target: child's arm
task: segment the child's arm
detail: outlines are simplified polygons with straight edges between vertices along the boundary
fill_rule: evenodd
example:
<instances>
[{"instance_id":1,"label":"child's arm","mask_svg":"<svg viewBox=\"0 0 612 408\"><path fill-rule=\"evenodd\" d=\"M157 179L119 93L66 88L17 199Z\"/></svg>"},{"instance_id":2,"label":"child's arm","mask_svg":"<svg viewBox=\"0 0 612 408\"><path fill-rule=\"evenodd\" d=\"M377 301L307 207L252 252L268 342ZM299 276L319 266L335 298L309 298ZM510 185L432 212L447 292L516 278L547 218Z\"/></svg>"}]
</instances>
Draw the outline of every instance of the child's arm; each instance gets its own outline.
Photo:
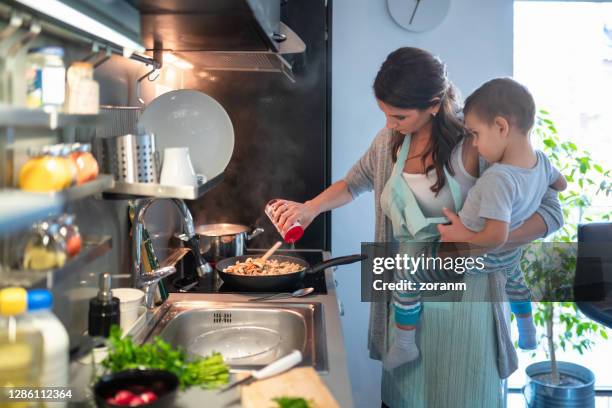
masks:
<instances>
[{"instance_id":1,"label":"child's arm","mask_svg":"<svg viewBox=\"0 0 612 408\"><path fill-rule=\"evenodd\" d=\"M509 225L507 222L490 219L485 219L485 226L482 231L477 232L469 230L461 221L460 217L451 210L444 208L442 213L451 221L449 225L438 224L438 230L441 236L440 238L442 242L457 242L470 243L481 247L492 248L505 244L508 238L509 230Z\"/></svg>"},{"instance_id":2,"label":"child's arm","mask_svg":"<svg viewBox=\"0 0 612 408\"><path fill-rule=\"evenodd\" d=\"M552 188L557 191L564 191L567 187L567 182L564 176L560 174L555 181L551 184L551 188Z\"/></svg>"},{"instance_id":3,"label":"child's arm","mask_svg":"<svg viewBox=\"0 0 612 408\"><path fill-rule=\"evenodd\" d=\"M509 225L507 222L491 219L485 219L485 227L480 231L474 233L468 243L470 243L480 247L491 248L496 248L505 244L507 241L509 233Z\"/></svg>"}]
</instances>

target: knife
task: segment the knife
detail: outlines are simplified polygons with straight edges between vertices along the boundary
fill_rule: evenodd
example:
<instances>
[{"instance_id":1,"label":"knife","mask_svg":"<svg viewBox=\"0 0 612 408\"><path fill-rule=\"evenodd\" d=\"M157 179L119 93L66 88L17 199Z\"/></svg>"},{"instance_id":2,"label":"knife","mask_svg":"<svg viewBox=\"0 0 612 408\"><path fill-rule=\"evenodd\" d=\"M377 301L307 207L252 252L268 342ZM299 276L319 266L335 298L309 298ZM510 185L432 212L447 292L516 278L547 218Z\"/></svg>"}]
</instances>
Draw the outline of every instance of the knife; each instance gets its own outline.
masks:
<instances>
[{"instance_id":1,"label":"knife","mask_svg":"<svg viewBox=\"0 0 612 408\"><path fill-rule=\"evenodd\" d=\"M218 392L222 393L239 385L256 380L260 380L277 375L286 371L298 364L302 361L302 353L298 350L293 350L292 352L277 360L261 369L256 371L254 370L250 372L248 376L225 387Z\"/></svg>"}]
</instances>

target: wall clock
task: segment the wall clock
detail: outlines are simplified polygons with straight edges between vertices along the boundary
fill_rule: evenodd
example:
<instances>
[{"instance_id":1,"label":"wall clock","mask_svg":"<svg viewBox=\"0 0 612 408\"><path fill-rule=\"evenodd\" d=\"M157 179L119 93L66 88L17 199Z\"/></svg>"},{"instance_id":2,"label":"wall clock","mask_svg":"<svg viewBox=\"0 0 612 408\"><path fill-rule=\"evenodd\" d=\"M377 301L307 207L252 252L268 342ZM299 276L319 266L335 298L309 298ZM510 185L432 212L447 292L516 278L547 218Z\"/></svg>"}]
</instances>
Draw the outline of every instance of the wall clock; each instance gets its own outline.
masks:
<instances>
[{"instance_id":1,"label":"wall clock","mask_svg":"<svg viewBox=\"0 0 612 408\"><path fill-rule=\"evenodd\" d=\"M389 11L392 17L398 25L408 30L415 32L420 32L432 29L440 24L446 16L450 7L450 0L387 0Z\"/></svg>"}]
</instances>

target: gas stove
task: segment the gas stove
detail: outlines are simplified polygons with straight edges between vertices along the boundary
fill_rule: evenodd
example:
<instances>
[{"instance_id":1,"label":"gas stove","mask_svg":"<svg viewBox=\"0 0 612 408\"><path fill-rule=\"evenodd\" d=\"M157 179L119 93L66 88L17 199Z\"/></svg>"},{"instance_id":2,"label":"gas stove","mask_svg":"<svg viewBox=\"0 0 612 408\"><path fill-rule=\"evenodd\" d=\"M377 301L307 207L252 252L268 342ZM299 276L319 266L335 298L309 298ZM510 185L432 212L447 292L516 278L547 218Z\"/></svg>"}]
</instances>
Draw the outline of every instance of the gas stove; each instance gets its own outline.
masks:
<instances>
[{"instance_id":1,"label":"gas stove","mask_svg":"<svg viewBox=\"0 0 612 408\"><path fill-rule=\"evenodd\" d=\"M224 283L219 277L214 284L208 283L200 283L189 290L189 292L198 293L247 293L252 291L234 287ZM293 256L304 259L311 265L316 265L324 260L324 250L304 249L306 250L278 250L275 254L282 255ZM325 271L320 271L313 274L307 274L300 285L294 288L294 290L306 287L314 287L314 294L326 294L327 290L325 278ZM179 292L178 288L173 285L174 279L170 276L166 282L166 285L169 292ZM248 249L246 255L260 256L267 251L263 249ZM284 292L287 290L280 290L277 292ZM188 264L184 267L191 267Z\"/></svg>"}]
</instances>

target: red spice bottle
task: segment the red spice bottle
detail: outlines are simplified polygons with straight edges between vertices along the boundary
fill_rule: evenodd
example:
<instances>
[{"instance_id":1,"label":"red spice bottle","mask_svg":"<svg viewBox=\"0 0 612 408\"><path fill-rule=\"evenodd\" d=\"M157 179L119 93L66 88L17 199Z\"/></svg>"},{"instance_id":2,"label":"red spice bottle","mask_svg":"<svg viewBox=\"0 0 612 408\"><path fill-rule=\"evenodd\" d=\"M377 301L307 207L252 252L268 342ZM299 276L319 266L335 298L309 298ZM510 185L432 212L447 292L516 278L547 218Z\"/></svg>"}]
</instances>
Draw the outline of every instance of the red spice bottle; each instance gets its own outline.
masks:
<instances>
[{"instance_id":1,"label":"red spice bottle","mask_svg":"<svg viewBox=\"0 0 612 408\"><path fill-rule=\"evenodd\" d=\"M284 242L291 244L296 242L302 237L304 233L304 229L299 221L297 221L287 229L283 231L280 228L274 221L274 215L273 204L280 200L276 199L273 199L266 204L264 211L279 233L283 238Z\"/></svg>"}]
</instances>

